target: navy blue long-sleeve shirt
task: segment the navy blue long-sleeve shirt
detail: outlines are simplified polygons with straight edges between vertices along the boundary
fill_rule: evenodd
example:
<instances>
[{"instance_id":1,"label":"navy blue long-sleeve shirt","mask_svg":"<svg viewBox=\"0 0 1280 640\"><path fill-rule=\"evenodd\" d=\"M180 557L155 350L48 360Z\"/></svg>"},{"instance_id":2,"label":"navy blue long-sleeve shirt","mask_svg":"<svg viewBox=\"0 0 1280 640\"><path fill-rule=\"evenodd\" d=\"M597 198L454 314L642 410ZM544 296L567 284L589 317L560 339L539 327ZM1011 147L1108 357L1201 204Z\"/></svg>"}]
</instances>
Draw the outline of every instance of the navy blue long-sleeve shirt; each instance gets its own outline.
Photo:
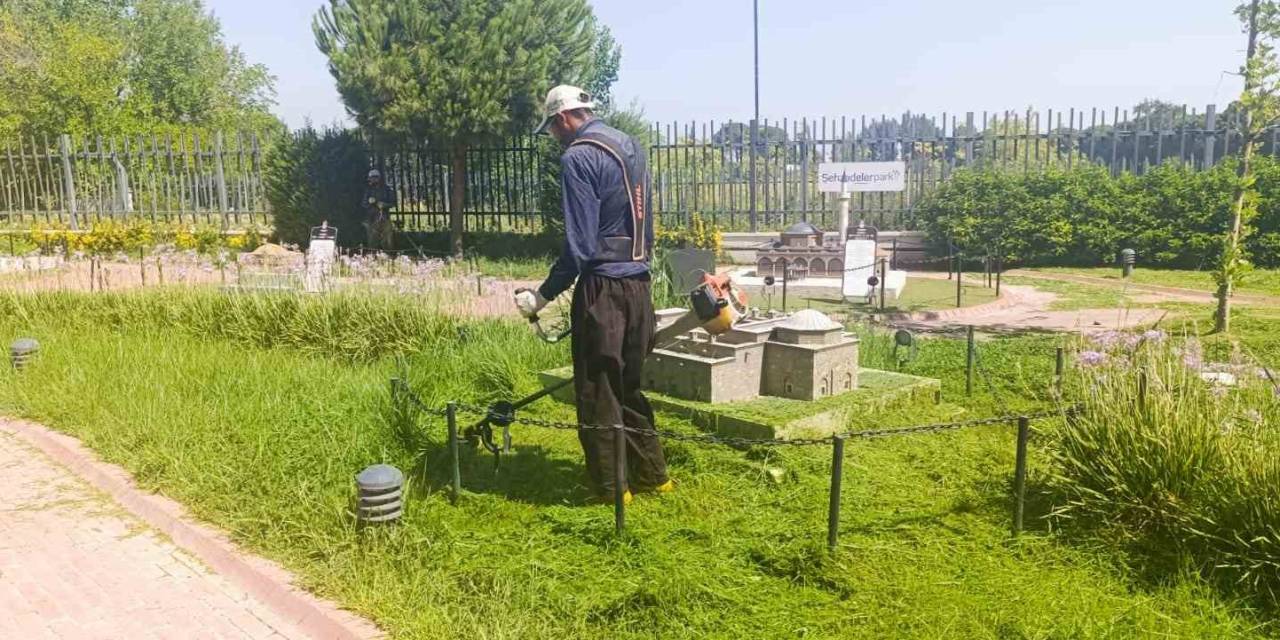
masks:
<instances>
[{"instance_id":1,"label":"navy blue long-sleeve shirt","mask_svg":"<svg viewBox=\"0 0 1280 640\"><path fill-rule=\"evenodd\" d=\"M561 157L562 206L565 217L566 240L560 256L552 266L549 275L539 289L539 295L550 301L569 288L580 275L594 274L614 278L625 278L649 273L649 264L643 261L625 262L597 262L590 258L596 253L603 226L604 235L626 235L625 229L630 217L630 211L617 212L601 221L601 201L625 186L623 173L618 161L605 151L593 145L570 146ZM590 120L577 131L578 136L596 127L608 127L600 120Z\"/></svg>"}]
</instances>

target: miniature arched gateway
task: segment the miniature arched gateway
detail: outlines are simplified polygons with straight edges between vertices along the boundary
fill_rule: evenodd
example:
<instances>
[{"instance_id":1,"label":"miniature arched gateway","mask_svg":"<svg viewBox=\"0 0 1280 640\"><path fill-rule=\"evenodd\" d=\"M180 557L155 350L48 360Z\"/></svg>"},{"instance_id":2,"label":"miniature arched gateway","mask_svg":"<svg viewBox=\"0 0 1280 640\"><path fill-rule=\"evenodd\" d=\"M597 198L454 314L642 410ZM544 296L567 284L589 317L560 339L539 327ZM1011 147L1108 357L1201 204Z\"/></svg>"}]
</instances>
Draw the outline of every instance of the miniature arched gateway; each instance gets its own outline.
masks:
<instances>
[{"instance_id":1,"label":"miniature arched gateway","mask_svg":"<svg viewBox=\"0 0 1280 640\"><path fill-rule=\"evenodd\" d=\"M843 269L843 248L837 238L827 239L822 231L810 223L803 221L792 225L782 232L779 239L761 244L757 249L756 261L757 267L756 276L763 277L769 275L781 278L784 264L793 267L788 275L793 279L801 279L807 276L822 277L837 276Z\"/></svg>"}]
</instances>

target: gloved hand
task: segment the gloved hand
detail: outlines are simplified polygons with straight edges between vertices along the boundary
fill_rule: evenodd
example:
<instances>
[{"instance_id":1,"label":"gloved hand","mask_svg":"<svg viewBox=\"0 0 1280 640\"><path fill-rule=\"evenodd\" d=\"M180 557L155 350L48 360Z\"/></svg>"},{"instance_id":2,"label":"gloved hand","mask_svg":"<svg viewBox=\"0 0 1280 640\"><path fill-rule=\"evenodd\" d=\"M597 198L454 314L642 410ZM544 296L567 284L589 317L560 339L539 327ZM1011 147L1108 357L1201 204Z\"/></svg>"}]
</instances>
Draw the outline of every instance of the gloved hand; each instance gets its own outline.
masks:
<instances>
[{"instance_id":1,"label":"gloved hand","mask_svg":"<svg viewBox=\"0 0 1280 640\"><path fill-rule=\"evenodd\" d=\"M524 288L520 288L515 291L514 298L515 304L521 315L530 319L536 317L537 313L545 307L549 301L544 298L535 290Z\"/></svg>"}]
</instances>

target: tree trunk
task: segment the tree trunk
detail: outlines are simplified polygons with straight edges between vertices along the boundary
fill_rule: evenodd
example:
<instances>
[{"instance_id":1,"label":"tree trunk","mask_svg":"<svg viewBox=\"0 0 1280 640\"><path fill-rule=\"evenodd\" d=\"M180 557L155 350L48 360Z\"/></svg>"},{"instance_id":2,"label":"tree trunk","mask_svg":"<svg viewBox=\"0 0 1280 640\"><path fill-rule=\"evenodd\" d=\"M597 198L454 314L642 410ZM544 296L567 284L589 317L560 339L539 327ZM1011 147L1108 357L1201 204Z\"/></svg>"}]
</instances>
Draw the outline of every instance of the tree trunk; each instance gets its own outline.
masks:
<instances>
[{"instance_id":1,"label":"tree trunk","mask_svg":"<svg viewBox=\"0 0 1280 640\"><path fill-rule=\"evenodd\" d=\"M1232 219L1222 260L1219 286L1217 292L1217 304L1214 331L1222 334L1230 330L1231 297L1236 268L1240 260L1240 248L1243 210L1248 190L1248 179L1251 175L1251 159L1258 135L1254 130L1251 110L1246 100L1242 112L1244 133L1240 162L1233 194ZM1255 55L1258 33L1258 17L1260 0L1252 0L1249 17L1249 30L1245 66L1245 83L1244 92L1247 96L1256 90L1256 78L1248 69Z\"/></svg>"},{"instance_id":2,"label":"tree trunk","mask_svg":"<svg viewBox=\"0 0 1280 640\"><path fill-rule=\"evenodd\" d=\"M463 259L464 208L466 185L466 146L457 146L452 149L450 160L451 167L450 180L449 214L450 220L450 251L455 259Z\"/></svg>"}]
</instances>

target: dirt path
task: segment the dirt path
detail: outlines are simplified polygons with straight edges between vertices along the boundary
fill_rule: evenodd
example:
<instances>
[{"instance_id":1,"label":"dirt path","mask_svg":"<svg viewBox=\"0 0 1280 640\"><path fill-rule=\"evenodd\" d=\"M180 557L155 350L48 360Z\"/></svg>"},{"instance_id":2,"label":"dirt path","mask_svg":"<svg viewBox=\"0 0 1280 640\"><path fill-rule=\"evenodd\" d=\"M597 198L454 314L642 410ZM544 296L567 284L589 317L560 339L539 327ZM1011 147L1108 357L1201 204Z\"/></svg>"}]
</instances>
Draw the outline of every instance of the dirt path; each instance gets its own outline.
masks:
<instances>
[{"instance_id":1,"label":"dirt path","mask_svg":"<svg viewBox=\"0 0 1280 640\"><path fill-rule=\"evenodd\" d=\"M1123 309L1085 309L1065 311L1049 309L1058 296L1029 286L1003 285L1002 290L1002 304L992 304L949 310L944 317L930 318L928 313L914 314L912 318L893 322L894 326L929 332L941 332L956 331L970 325L986 333L1020 333L1029 331L1068 332L1139 327L1155 323L1165 314L1164 310L1147 308Z\"/></svg>"}]
</instances>

